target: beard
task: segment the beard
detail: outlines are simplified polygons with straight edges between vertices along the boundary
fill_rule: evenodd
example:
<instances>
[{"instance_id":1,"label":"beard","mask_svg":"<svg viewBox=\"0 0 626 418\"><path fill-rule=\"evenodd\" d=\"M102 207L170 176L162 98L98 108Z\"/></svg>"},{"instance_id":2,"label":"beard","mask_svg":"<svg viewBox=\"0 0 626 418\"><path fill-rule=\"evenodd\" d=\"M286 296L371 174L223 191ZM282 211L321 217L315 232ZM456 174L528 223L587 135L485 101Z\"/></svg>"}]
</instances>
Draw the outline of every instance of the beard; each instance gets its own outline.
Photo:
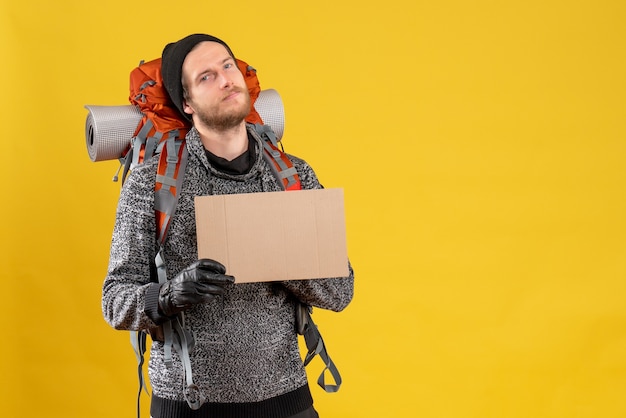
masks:
<instances>
[{"instance_id":1,"label":"beard","mask_svg":"<svg viewBox=\"0 0 626 418\"><path fill-rule=\"evenodd\" d=\"M244 95L245 100L241 103L237 103L236 106L225 109L220 109L218 105L210 109L200 108L196 110L196 115L201 123L211 130L220 131L227 131L235 127L239 126L248 115L251 109L250 101L250 97L247 90L239 88L235 88L234 91L238 91L245 94Z\"/></svg>"}]
</instances>

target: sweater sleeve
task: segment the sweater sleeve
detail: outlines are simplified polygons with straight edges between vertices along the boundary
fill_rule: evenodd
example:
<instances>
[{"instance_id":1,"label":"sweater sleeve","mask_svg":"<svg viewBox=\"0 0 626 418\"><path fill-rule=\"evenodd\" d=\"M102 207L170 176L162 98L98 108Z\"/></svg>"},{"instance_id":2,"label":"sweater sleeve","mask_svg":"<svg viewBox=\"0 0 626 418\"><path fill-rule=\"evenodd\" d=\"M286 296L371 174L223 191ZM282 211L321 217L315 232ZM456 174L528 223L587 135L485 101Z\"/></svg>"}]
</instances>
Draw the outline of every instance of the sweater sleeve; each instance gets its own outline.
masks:
<instances>
[{"instance_id":1,"label":"sweater sleeve","mask_svg":"<svg viewBox=\"0 0 626 418\"><path fill-rule=\"evenodd\" d=\"M281 282L296 298L309 305L338 312L344 309L349 304L353 297L354 283L354 273L352 268L349 264L349 276L342 278L327 278L308 280L295 280Z\"/></svg>"},{"instance_id":2,"label":"sweater sleeve","mask_svg":"<svg viewBox=\"0 0 626 418\"><path fill-rule=\"evenodd\" d=\"M122 189L119 199L111 246L107 276L104 281L102 295L102 310L106 322L116 329L133 330L146 330L154 327L155 323L146 312L146 295L154 293L155 284L151 282L150 266L157 250L154 208L154 167L150 164L145 164L131 172Z\"/></svg>"},{"instance_id":3,"label":"sweater sleeve","mask_svg":"<svg viewBox=\"0 0 626 418\"><path fill-rule=\"evenodd\" d=\"M349 304L353 297L354 287L354 272L350 263L348 262L349 273L347 277L333 278L322 278L310 280L295 280L282 282L283 285L296 297L302 302L314 306L335 311L341 311ZM304 161L296 157L289 156L298 171L303 189L319 189L323 188L318 179L313 169Z\"/></svg>"}]
</instances>

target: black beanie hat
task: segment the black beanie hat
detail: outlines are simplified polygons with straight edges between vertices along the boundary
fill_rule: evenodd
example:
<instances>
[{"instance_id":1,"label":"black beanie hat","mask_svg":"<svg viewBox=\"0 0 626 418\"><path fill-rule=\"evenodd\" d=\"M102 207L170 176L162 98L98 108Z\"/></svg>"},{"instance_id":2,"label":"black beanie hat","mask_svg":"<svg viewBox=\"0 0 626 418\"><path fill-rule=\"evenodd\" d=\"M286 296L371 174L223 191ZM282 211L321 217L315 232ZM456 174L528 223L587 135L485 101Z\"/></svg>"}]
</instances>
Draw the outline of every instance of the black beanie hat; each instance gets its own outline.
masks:
<instances>
[{"instance_id":1,"label":"black beanie hat","mask_svg":"<svg viewBox=\"0 0 626 418\"><path fill-rule=\"evenodd\" d=\"M204 34L192 34L176 42L166 45L162 54L162 63L161 70L164 86L173 102L181 114L190 121L192 117L183 111L182 65L189 52L199 43L207 41L216 42L222 44L234 59L234 55L228 45L220 39L210 35Z\"/></svg>"}]
</instances>

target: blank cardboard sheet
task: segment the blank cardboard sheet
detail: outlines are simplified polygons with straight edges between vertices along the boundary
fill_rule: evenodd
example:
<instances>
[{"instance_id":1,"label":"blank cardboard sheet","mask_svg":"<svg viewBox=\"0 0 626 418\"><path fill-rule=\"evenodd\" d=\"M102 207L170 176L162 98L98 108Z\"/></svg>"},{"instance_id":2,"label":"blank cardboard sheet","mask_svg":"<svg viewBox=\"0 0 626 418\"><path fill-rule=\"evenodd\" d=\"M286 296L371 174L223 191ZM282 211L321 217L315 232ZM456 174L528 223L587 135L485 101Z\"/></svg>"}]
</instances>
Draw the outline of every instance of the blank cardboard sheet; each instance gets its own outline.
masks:
<instances>
[{"instance_id":1,"label":"blank cardboard sheet","mask_svg":"<svg viewBox=\"0 0 626 418\"><path fill-rule=\"evenodd\" d=\"M198 249L198 258L210 258L225 264L228 274L235 276L236 283L344 277L348 275L348 268L343 189L320 189L279 192L208 196L196 197L195 203Z\"/></svg>"}]
</instances>

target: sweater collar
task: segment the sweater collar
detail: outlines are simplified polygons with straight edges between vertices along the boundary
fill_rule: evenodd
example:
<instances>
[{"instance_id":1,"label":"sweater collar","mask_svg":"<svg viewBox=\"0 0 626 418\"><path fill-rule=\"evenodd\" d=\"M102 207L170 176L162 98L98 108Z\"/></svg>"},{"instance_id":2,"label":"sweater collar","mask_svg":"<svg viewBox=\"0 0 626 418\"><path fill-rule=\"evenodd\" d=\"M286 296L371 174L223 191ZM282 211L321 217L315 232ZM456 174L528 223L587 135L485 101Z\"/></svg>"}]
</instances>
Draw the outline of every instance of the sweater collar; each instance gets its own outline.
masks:
<instances>
[{"instance_id":1,"label":"sweater collar","mask_svg":"<svg viewBox=\"0 0 626 418\"><path fill-rule=\"evenodd\" d=\"M219 168L219 164L212 164L207 157L206 150L202 143L198 132L195 127L191 128L186 137L186 141L189 153L199 160L206 169L213 175L223 178L243 181L256 176L262 169L262 159L263 161L262 151L263 147L262 140L254 130L251 124L246 123L249 141L254 141L255 146L249 146L249 151L253 154L249 157L252 162L250 169L246 172L241 174L224 172L224 170Z\"/></svg>"}]
</instances>

